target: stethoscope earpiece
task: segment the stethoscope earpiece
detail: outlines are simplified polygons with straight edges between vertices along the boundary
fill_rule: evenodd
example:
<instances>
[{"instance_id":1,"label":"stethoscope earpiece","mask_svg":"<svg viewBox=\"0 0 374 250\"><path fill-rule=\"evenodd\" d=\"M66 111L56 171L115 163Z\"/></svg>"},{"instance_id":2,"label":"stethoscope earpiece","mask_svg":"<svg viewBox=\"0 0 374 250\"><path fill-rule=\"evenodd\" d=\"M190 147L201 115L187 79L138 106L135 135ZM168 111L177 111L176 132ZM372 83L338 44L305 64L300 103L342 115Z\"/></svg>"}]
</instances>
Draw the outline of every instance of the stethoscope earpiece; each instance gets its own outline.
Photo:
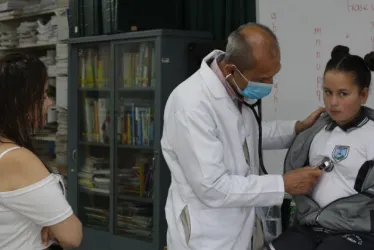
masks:
<instances>
[{"instance_id":1,"label":"stethoscope earpiece","mask_svg":"<svg viewBox=\"0 0 374 250\"><path fill-rule=\"evenodd\" d=\"M229 73L225 78L227 80L231 75L232 77L232 73Z\"/></svg>"}]
</instances>

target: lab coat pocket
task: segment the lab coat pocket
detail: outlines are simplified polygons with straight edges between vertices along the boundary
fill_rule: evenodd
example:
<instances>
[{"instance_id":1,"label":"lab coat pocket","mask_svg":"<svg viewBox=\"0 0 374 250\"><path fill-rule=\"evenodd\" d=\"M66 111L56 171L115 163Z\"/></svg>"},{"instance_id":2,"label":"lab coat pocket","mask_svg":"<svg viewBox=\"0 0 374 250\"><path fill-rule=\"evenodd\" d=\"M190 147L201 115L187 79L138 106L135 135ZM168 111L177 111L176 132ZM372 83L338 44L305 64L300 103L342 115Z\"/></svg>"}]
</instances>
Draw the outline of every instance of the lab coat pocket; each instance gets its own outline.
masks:
<instances>
[{"instance_id":1,"label":"lab coat pocket","mask_svg":"<svg viewBox=\"0 0 374 250\"><path fill-rule=\"evenodd\" d=\"M180 219L182 223L184 233L185 237L186 245L188 246L190 240L191 234L191 221L189 212L187 204L182 210L180 215Z\"/></svg>"}]
</instances>

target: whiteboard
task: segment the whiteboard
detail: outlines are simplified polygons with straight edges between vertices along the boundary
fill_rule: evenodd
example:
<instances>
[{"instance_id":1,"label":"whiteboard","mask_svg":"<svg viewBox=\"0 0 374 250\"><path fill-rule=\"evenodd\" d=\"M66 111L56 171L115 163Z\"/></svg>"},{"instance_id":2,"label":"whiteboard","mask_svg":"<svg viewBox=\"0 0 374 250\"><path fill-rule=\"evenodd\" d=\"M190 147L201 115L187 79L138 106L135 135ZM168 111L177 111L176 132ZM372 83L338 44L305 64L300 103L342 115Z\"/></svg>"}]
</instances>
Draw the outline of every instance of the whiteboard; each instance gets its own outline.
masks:
<instances>
[{"instance_id":1,"label":"whiteboard","mask_svg":"<svg viewBox=\"0 0 374 250\"><path fill-rule=\"evenodd\" d=\"M263 120L284 120L293 119L302 120L320 106L323 106L322 91L321 87L324 68L331 55L332 48L339 44L350 47L350 53L365 56L369 51L374 50L374 0L257 0L257 22L266 25L274 31L278 38L281 50L281 71L275 77L272 93L263 100ZM269 173L282 173L286 149L276 151L264 151L264 163ZM370 94L367 105L374 108L374 99Z\"/></svg>"}]
</instances>

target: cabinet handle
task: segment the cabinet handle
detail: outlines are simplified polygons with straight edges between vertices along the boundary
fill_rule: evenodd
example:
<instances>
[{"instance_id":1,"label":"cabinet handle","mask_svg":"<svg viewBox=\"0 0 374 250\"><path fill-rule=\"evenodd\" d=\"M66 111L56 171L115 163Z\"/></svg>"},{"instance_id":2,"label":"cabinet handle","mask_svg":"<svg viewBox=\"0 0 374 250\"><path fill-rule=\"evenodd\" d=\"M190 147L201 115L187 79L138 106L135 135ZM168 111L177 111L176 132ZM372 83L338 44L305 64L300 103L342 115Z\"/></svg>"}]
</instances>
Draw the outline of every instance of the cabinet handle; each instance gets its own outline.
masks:
<instances>
[{"instance_id":1,"label":"cabinet handle","mask_svg":"<svg viewBox=\"0 0 374 250\"><path fill-rule=\"evenodd\" d=\"M154 151L154 155L152 159L152 168L155 168L155 164L156 158L158 154L158 151Z\"/></svg>"},{"instance_id":2,"label":"cabinet handle","mask_svg":"<svg viewBox=\"0 0 374 250\"><path fill-rule=\"evenodd\" d=\"M77 150L75 149L73 150L72 151L72 159L75 163L76 161L76 154Z\"/></svg>"}]
</instances>

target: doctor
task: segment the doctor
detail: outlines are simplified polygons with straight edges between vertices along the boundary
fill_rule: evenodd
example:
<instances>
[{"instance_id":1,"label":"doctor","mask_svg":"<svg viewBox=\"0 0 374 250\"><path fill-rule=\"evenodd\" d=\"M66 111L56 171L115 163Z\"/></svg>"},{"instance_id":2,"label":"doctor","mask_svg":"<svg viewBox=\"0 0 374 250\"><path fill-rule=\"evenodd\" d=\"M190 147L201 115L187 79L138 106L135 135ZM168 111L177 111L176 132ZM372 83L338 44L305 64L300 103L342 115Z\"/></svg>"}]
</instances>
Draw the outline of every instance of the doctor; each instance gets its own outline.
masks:
<instances>
[{"instance_id":1,"label":"doctor","mask_svg":"<svg viewBox=\"0 0 374 250\"><path fill-rule=\"evenodd\" d=\"M285 192L295 195L307 193L318 179L322 171L308 167L282 175L259 175L260 160L258 154L258 125L253 111L242 102L253 104L256 99L261 99L271 92L273 77L280 69L280 52L276 36L267 28L258 24L247 24L240 27L229 36L226 52L215 50L204 58L200 69L176 88L170 96L165 108L163 135L161 142L164 157L170 169L172 178L165 209L168 226L167 240L168 250L246 250L251 249L253 229L256 220L255 207L281 205ZM279 121L268 123L262 122L262 138L263 149L280 149L287 148L296 134L311 126L323 110L319 109L313 113L305 121Z\"/></svg>"}]
</instances>

